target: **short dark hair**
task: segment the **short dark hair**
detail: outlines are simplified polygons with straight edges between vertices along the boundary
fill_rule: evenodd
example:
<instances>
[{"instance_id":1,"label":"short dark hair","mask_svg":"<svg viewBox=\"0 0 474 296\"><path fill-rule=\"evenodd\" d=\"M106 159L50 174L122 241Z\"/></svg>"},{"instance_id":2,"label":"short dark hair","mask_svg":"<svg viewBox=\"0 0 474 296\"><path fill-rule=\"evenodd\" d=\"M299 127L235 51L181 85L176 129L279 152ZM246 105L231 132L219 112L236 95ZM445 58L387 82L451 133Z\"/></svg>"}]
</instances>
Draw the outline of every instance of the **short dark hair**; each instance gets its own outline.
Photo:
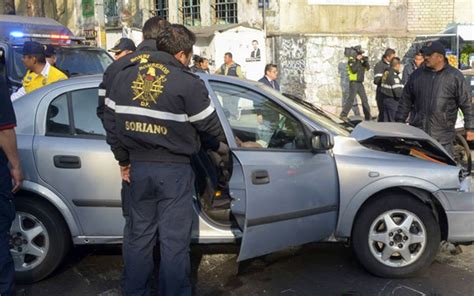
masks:
<instances>
[{"instance_id":1,"label":"short dark hair","mask_svg":"<svg viewBox=\"0 0 474 296\"><path fill-rule=\"evenodd\" d=\"M385 58L391 55L396 54L396 51L395 50L391 48L387 48L385 51L384 55L382 56Z\"/></svg>"},{"instance_id":2,"label":"short dark hair","mask_svg":"<svg viewBox=\"0 0 474 296\"><path fill-rule=\"evenodd\" d=\"M416 52L415 55L416 56L424 56L422 50L420 50Z\"/></svg>"},{"instance_id":3,"label":"short dark hair","mask_svg":"<svg viewBox=\"0 0 474 296\"><path fill-rule=\"evenodd\" d=\"M199 63L203 63L204 61L208 61L208 59L204 57L198 57L200 58L196 61Z\"/></svg>"},{"instance_id":4,"label":"short dark hair","mask_svg":"<svg viewBox=\"0 0 474 296\"><path fill-rule=\"evenodd\" d=\"M30 55L26 55L28 56L36 58L38 63L43 64L47 63L46 62L46 58L44 54L28 54Z\"/></svg>"},{"instance_id":5,"label":"short dark hair","mask_svg":"<svg viewBox=\"0 0 474 296\"><path fill-rule=\"evenodd\" d=\"M395 57L391 60L390 65L392 67L393 67L401 63L401 61L399 57Z\"/></svg>"},{"instance_id":6,"label":"short dark hair","mask_svg":"<svg viewBox=\"0 0 474 296\"><path fill-rule=\"evenodd\" d=\"M226 51L225 56L227 56L231 58L233 58L233 56L231 52L227 52Z\"/></svg>"},{"instance_id":7,"label":"short dark hair","mask_svg":"<svg viewBox=\"0 0 474 296\"><path fill-rule=\"evenodd\" d=\"M254 42L258 44L258 41L257 40L253 40L252 43L254 43Z\"/></svg>"},{"instance_id":8,"label":"short dark hair","mask_svg":"<svg viewBox=\"0 0 474 296\"><path fill-rule=\"evenodd\" d=\"M159 32L165 27L170 25L170 23L166 20L158 16L154 16L154 17L149 18L145 23L142 29L143 39L146 40L156 40L158 37Z\"/></svg>"},{"instance_id":9,"label":"short dark hair","mask_svg":"<svg viewBox=\"0 0 474 296\"><path fill-rule=\"evenodd\" d=\"M264 74L267 75L265 74L273 68L278 68L276 64L270 64L272 63L268 64L265 66Z\"/></svg>"},{"instance_id":10,"label":"short dark hair","mask_svg":"<svg viewBox=\"0 0 474 296\"><path fill-rule=\"evenodd\" d=\"M168 53L174 55L183 50L185 54L190 54L196 41L196 35L184 26L179 24L173 24L163 28L158 34L157 45L157 49Z\"/></svg>"}]
</instances>

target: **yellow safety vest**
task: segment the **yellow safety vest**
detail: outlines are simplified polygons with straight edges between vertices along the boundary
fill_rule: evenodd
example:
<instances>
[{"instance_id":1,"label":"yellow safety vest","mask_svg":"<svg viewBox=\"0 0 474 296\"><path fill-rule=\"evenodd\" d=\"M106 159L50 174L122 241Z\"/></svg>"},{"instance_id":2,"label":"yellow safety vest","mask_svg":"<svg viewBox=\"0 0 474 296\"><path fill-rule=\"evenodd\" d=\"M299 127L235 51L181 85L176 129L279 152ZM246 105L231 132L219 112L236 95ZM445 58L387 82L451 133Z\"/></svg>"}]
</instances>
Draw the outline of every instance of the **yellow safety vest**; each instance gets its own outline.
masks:
<instances>
[{"instance_id":1,"label":"yellow safety vest","mask_svg":"<svg viewBox=\"0 0 474 296\"><path fill-rule=\"evenodd\" d=\"M35 73L28 70L22 82L24 88L27 94L44 86L48 85L57 81L67 79L67 76L62 72L56 68L51 65L48 73L47 78L40 74L39 75Z\"/></svg>"}]
</instances>

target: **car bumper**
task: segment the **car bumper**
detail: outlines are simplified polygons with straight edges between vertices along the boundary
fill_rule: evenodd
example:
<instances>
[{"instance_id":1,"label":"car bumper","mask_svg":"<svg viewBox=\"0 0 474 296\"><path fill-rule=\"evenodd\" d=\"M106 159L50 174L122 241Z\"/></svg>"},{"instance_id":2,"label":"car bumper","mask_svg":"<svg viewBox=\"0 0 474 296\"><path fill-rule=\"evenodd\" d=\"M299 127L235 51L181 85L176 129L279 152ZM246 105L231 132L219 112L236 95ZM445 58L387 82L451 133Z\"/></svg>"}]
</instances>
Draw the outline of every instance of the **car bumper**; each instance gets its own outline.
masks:
<instances>
[{"instance_id":1,"label":"car bumper","mask_svg":"<svg viewBox=\"0 0 474 296\"><path fill-rule=\"evenodd\" d=\"M439 191L438 196L443 199L443 206L447 215L448 229L448 236L447 240L451 242L460 242L458 243L474 242L474 192L466 192L451 190L447 190L443 191Z\"/></svg>"}]
</instances>

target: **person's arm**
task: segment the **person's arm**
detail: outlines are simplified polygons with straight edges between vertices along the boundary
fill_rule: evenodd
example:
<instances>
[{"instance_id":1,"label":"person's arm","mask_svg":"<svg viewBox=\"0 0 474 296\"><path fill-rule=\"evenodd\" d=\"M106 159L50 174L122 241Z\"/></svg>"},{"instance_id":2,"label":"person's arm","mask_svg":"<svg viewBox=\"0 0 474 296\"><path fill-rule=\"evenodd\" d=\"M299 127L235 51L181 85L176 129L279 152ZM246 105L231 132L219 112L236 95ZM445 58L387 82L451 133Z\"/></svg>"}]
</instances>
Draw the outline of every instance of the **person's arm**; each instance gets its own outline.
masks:
<instances>
[{"instance_id":1,"label":"person's arm","mask_svg":"<svg viewBox=\"0 0 474 296\"><path fill-rule=\"evenodd\" d=\"M351 71L351 72L356 73L357 73L362 65L362 64L355 59L350 59L352 60L349 60L348 64Z\"/></svg>"},{"instance_id":2,"label":"person's arm","mask_svg":"<svg viewBox=\"0 0 474 296\"><path fill-rule=\"evenodd\" d=\"M245 78L242 72L241 66L237 66L236 71L238 77L241 78Z\"/></svg>"},{"instance_id":3,"label":"person's arm","mask_svg":"<svg viewBox=\"0 0 474 296\"><path fill-rule=\"evenodd\" d=\"M389 80L388 82L392 89L392 93L395 99L400 99L402 96L404 87L399 78L392 74L393 75L389 75Z\"/></svg>"},{"instance_id":4,"label":"person's arm","mask_svg":"<svg viewBox=\"0 0 474 296\"><path fill-rule=\"evenodd\" d=\"M409 64L408 64L404 66L402 77L402 84L405 85L406 85L406 84L408 80L409 74L410 76Z\"/></svg>"},{"instance_id":5,"label":"person's arm","mask_svg":"<svg viewBox=\"0 0 474 296\"><path fill-rule=\"evenodd\" d=\"M408 117L408 116L412 110L412 108L414 101L414 96L412 79L409 79L406 86L403 89L403 90L399 103L396 115L395 116L395 121L398 122L405 123Z\"/></svg>"},{"instance_id":6,"label":"person's arm","mask_svg":"<svg viewBox=\"0 0 474 296\"><path fill-rule=\"evenodd\" d=\"M459 109L463 112L464 118L464 123L468 142L474 140L474 122L472 118L473 114L471 101L470 90L466 81L461 75L459 75L458 82L456 100Z\"/></svg>"},{"instance_id":7,"label":"person's arm","mask_svg":"<svg viewBox=\"0 0 474 296\"><path fill-rule=\"evenodd\" d=\"M376 64L374 68L374 84L378 85L378 87L381 83L381 82L383 75L384 70L383 68L383 64L379 62L379 63Z\"/></svg>"},{"instance_id":8,"label":"person's arm","mask_svg":"<svg viewBox=\"0 0 474 296\"><path fill-rule=\"evenodd\" d=\"M11 95L11 101L14 101L19 98L25 95L26 95L26 91L24 87L20 87L22 88L19 88L16 92Z\"/></svg>"},{"instance_id":9,"label":"person's arm","mask_svg":"<svg viewBox=\"0 0 474 296\"><path fill-rule=\"evenodd\" d=\"M14 187L12 192L16 192L20 189L23 179L20 164L20 160L17 147L16 134L13 128L0 129L0 146L7 158L10 164L10 173L14 183Z\"/></svg>"}]
</instances>

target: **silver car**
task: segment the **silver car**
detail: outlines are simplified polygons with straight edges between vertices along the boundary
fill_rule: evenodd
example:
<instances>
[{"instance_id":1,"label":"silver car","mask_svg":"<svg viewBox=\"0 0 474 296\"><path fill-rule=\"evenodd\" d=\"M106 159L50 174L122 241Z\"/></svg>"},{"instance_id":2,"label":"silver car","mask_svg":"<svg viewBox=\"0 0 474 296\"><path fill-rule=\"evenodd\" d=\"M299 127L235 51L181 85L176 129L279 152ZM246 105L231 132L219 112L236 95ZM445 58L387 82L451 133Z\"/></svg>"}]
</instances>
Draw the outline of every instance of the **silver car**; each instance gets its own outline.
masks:
<instances>
[{"instance_id":1,"label":"silver car","mask_svg":"<svg viewBox=\"0 0 474 296\"><path fill-rule=\"evenodd\" d=\"M209 189L211 176L198 175L194 200L195 211L193 237L196 243L240 243L239 261L259 256L294 246L317 241L349 241L361 265L374 274L383 277L402 277L412 275L430 265L442 240L465 244L474 241L474 194L470 192L470 177L460 169L442 147L422 131L402 124L365 122L350 130L336 122L329 116L283 96L262 84L220 76L202 75L232 151L232 167L228 195ZM92 244L121 244L124 223L120 199L121 181L118 166L106 142L102 125L96 115L97 91L101 75L75 78L50 85L14 101L18 122L17 132L22 164L26 179L21 190L16 196L17 216L11 230L11 243L18 279L23 282L38 281L49 275L60 264L71 245Z\"/></svg>"}]
</instances>

